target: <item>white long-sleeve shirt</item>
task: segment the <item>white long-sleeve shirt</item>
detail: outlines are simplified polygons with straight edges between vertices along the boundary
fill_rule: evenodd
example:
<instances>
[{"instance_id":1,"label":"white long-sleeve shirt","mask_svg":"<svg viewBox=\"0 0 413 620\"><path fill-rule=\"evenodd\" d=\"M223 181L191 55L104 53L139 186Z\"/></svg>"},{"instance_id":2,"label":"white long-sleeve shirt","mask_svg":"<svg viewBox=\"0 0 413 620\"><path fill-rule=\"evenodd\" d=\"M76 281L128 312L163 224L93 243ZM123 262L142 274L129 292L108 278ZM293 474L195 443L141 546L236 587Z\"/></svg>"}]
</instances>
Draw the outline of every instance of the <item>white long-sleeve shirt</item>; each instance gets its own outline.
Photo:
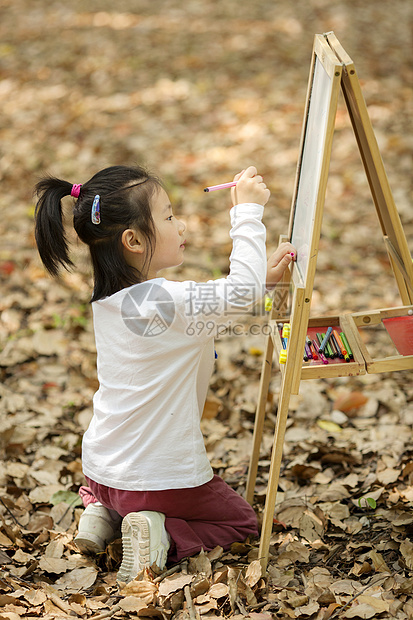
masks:
<instances>
[{"instance_id":1,"label":"white long-sleeve shirt","mask_svg":"<svg viewBox=\"0 0 413 620\"><path fill-rule=\"evenodd\" d=\"M265 228L261 221L264 207L256 204L240 204L230 209L233 245L230 260L230 271L228 277L202 283L190 281L179 282L158 278L131 286L92 304L97 353L97 367L99 386L93 400L94 414L83 439L82 456L84 474L96 482L114 488L128 490L159 490L194 487L209 482L213 474L205 449L200 422L214 361L214 335L241 313L249 311L264 293L266 272Z\"/></svg>"}]
</instances>

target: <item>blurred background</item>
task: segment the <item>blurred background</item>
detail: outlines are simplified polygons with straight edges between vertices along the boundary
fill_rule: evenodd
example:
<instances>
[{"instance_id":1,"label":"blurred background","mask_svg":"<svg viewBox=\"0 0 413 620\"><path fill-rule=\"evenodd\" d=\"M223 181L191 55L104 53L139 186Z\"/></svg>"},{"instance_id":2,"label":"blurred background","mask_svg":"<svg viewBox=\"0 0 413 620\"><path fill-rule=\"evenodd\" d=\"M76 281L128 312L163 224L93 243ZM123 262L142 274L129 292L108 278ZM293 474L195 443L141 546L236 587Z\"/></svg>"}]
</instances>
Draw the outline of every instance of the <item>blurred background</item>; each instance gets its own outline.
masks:
<instances>
[{"instance_id":1,"label":"blurred background","mask_svg":"<svg viewBox=\"0 0 413 620\"><path fill-rule=\"evenodd\" d=\"M227 271L230 246L228 234L228 193L203 194L203 186L231 180L235 173L251 163L258 166L273 194L265 213L269 252L277 246L279 234L287 232L314 34L333 31L355 63L395 199L411 249L413 245L412 176L413 69L412 58L413 4L407 1L306 0L288 1L190 0L120 0L116 4L100 1L0 0L0 174L2 191L0 197L0 256L6 289L13 273L18 285L37 287L36 280L43 281L32 240L33 186L41 174L50 173L79 184L103 167L114 164L144 163L166 180L177 213L186 221L188 242L185 266L177 271L177 277L207 278ZM343 100L340 96L312 312L355 310L398 305L399 300L358 151ZM87 265L79 265L87 284L76 274L67 281L81 289L86 303L90 288Z\"/></svg>"}]
</instances>

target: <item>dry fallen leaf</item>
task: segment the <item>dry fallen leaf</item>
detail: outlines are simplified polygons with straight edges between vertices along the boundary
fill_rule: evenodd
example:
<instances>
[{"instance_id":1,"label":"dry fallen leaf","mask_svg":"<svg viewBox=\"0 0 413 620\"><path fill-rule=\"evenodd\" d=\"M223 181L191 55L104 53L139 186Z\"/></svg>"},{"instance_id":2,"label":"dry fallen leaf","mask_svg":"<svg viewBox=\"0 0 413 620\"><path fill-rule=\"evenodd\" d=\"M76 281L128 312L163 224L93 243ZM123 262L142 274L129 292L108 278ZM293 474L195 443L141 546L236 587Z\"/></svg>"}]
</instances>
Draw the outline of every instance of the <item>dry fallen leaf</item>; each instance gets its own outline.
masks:
<instances>
[{"instance_id":1,"label":"dry fallen leaf","mask_svg":"<svg viewBox=\"0 0 413 620\"><path fill-rule=\"evenodd\" d=\"M208 596L215 599L219 599L223 597L225 597L229 595L229 586L225 584L221 583L216 583L211 586L208 591Z\"/></svg>"},{"instance_id":2,"label":"dry fallen leaf","mask_svg":"<svg viewBox=\"0 0 413 620\"><path fill-rule=\"evenodd\" d=\"M253 560L249 565L246 572L245 578L245 582L249 587L253 588L258 582L262 576L262 566L260 560Z\"/></svg>"},{"instance_id":3,"label":"dry fallen leaf","mask_svg":"<svg viewBox=\"0 0 413 620\"><path fill-rule=\"evenodd\" d=\"M158 591L158 586L151 581L146 579L140 580L135 579L124 585L120 588L120 594L124 596L138 598L146 605L154 602L156 595Z\"/></svg>"},{"instance_id":4,"label":"dry fallen leaf","mask_svg":"<svg viewBox=\"0 0 413 620\"><path fill-rule=\"evenodd\" d=\"M404 540L403 540L400 546L400 551L402 555L406 565L408 569L413 570L413 544L411 540L407 539L406 539Z\"/></svg>"},{"instance_id":5,"label":"dry fallen leaf","mask_svg":"<svg viewBox=\"0 0 413 620\"><path fill-rule=\"evenodd\" d=\"M212 575L212 571L211 562L205 553L202 550L201 553L196 556L189 559L189 572L194 574L197 573L203 574L207 577L210 577Z\"/></svg>"},{"instance_id":6,"label":"dry fallen leaf","mask_svg":"<svg viewBox=\"0 0 413 620\"><path fill-rule=\"evenodd\" d=\"M391 574L393 572L392 571L386 563L382 555L376 551L375 550L371 550L368 555L372 561L374 568L377 572L387 573Z\"/></svg>"},{"instance_id":7,"label":"dry fallen leaf","mask_svg":"<svg viewBox=\"0 0 413 620\"><path fill-rule=\"evenodd\" d=\"M134 596L130 595L125 597L119 601L119 606L123 611L128 612L138 612L146 607L147 604L141 598Z\"/></svg>"},{"instance_id":8,"label":"dry fallen leaf","mask_svg":"<svg viewBox=\"0 0 413 620\"><path fill-rule=\"evenodd\" d=\"M399 469L387 468L386 469L382 471L377 473L377 478L378 482L382 485L385 485L390 484L396 482L400 475L401 475L401 471Z\"/></svg>"},{"instance_id":9,"label":"dry fallen leaf","mask_svg":"<svg viewBox=\"0 0 413 620\"><path fill-rule=\"evenodd\" d=\"M64 573L69 569L69 565L68 560L64 558L60 558L48 557L45 555L39 560L39 568L47 573L58 574Z\"/></svg>"},{"instance_id":10,"label":"dry fallen leaf","mask_svg":"<svg viewBox=\"0 0 413 620\"><path fill-rule=\"evenodd\" d=\"M277 559L277 563L279 567L284 567L288 566L297 562L308 562L310 554L310 550L305 545L298 541L292 541L286 545L285 550L281 552Z\"/></svg>"},{"instance_id":11,"label":"dry fallen leaf","mask_svg":"<svg viewBox=\"0 0 413 620\"><path fill-rule=\"evenodd\" d=\"M162 580L159 586L159 596L167 596L173 592L183 589L186 585L190 585L195 578L195 574L187 574L177 573L173 575Z\"/></svg>"},{"instance_id":12,"label":"dry fallen leaf","mask_svg":"<svg viewBox=\"0 0 413 620\"><path fill-rule=\"evenodd\" d=\"M344 392L337 397L333 404L333 408L341 411L347 413L351 412L358 409L367 403L368 397L364 393L356 391L351 392Z\"/></svg>"},{"instance_id":13,"label":"dry fallen leaf","mask_svg":"<svg viewBox=\"0 0 413 620\"><path fill-rule=\"evenodd\" d=\"M362 603L358 603L356 602L351 608L343 612L343 618L357 618L366 619L373 618L377 617L377 613L379 613L376 607L374 607L366 602Z\"/></svg>"},{"instance_id":14,"label":"dry fallen leaf","mask_svg":"<svg viewBox=\"0 0 413 620\"><path fill-rule=\"evenodd\" d=\"M76 568L68 572L53 583L58 590L62 590L66 592L78 592L86 590L92 586L95 582L98 574L98 570L91 566L81 568Z\"/></svg>"}]
</instances>

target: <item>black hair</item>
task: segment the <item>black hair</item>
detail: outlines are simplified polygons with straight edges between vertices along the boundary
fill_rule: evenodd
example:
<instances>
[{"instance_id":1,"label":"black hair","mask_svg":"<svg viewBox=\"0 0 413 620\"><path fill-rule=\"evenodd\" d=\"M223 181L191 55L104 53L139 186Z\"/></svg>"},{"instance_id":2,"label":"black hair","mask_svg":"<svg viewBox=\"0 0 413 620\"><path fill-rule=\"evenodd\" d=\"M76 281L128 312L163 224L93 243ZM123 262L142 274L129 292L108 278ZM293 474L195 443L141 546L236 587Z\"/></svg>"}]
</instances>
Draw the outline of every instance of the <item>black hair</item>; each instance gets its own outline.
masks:
<instances>
[{"instance_id":1,"label":"black hair","mask_svg":"<svg viewBox=\"0 0 413 620\"><path fill-rule=\"evenodd\" d=\"M156 190L163 187L161 181L141 167L113 166L96 173L91 179L81 186L80 193L74 205L73 216L73 226L78 236L89 248L93 268L94 286L92 302L113 294L126 287L145 280L146 276L145 270L149 265L155 246L155 226L151 211L151 200ZM62 209L62 198L71 194L73 184L50 176L44 178L37 183L35 191L39 198L35 210L35 239L42 262L51 275L58 276L61 266L68 270L73 268L64 227ZM122 232L129 228L138 228L149 247L141 272L126 262L122 249ZM93 224L91 218L92 205L96 195L100 195L100 224Z\"/></svg>"}]
</instances>

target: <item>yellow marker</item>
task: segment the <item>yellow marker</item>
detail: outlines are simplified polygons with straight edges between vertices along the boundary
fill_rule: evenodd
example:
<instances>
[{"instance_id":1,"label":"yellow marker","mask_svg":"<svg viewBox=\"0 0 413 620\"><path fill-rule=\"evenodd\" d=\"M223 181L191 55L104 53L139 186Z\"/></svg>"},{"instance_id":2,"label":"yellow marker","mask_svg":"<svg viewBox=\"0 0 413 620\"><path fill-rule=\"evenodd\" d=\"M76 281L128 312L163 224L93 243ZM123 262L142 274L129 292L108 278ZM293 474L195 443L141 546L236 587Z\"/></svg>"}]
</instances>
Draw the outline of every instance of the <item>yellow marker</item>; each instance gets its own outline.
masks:
<instances>
[{"instance_id":1,"label":"yellow marker","mask_svg":"<svg viewBox=\"0 0 413 620\"><path fill-rule=\"evenodd\" d=\"M285 364L287 360L287 351L284 349L280 351L279 359L279 363L281 364Z\"/></svg>"},{"instance_id":2,"label":"yellow marker","mask_svg":"<svg viewBox=\"0 0 413 620\"><path fill-rule=\"evenodd\" d=\"M283 326L282 333L282 337L284 338L288 338L290 335L291 330L291 326L289 323L285 323Z\"/></svg>"},{"instance_id":3,"label":"yellow marker","mask_svg":"<svg viewBox=\"0 0 413 620\"><path fill-rule=\"evenodd\" d=\"M265 299L265 311L269 312L272 308L272 299L268 296L266 296Z\"/></svg>"}]
</instances>

